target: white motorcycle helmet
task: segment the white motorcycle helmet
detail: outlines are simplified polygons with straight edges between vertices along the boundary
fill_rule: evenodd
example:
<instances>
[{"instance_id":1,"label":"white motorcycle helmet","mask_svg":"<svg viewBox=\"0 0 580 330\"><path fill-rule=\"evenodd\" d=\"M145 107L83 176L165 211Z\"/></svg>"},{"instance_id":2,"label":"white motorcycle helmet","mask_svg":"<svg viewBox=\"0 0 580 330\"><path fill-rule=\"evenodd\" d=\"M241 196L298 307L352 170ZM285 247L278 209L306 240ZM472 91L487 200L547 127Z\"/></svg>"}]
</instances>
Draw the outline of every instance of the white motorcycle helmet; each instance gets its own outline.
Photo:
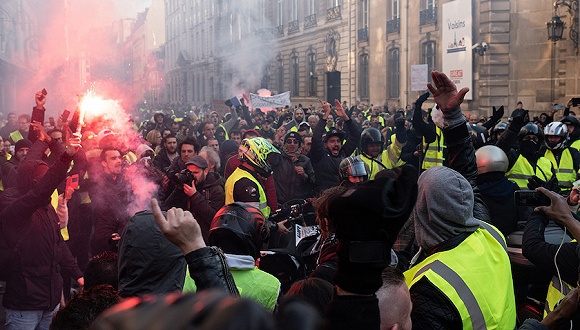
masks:
<instances>
[{"instance_id":1,"label":"white motorcycle helmet","mask_svg":"<svg viewBox=\"0 0 580 330\"><path fill-rule=\"evenodd\" d=\"M501 172L505 173L508 169L509 162L507 156L503 150L496 146L487 145L480 148L475 152L478 175L491 172Z\"/></svg>"},{"instance_id":2,"label":"white motorcycle helmet","mask_svg":"<svg viewBox=\"0 0 580 330\"><path fill-rule=\"evenodd\" d=\"M545 142L546 146L550 149L564 149L568 140L569 136L568 129L565 123L559 122L551 122L544 128ZM550 142L549 139L550 136L557 136L561 138L556 142Z\"/></svg>"}]
</instances>

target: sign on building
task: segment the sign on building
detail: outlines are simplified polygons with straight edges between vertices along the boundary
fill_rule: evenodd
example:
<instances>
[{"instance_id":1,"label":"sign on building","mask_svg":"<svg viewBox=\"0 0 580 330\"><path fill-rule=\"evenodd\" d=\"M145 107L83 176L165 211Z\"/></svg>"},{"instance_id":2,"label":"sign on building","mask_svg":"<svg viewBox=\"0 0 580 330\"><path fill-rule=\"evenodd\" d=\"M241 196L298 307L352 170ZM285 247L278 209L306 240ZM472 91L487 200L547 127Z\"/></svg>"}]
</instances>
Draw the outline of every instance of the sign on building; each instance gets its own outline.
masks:
<instances>
[{"instance_id":1,"label":"sign on building","mask_svg":"<svg viewBox=\"0 0 580 330\"><path fill-rule=\"evenodd\" d=\"M423 91L427 90L428 76L428 64L420 64L418 65L411 65L411 91Z\"/></svg>"},{"instance_id":2,"label":"sign on building","mask_svg":"<svg viewBox=\"0 0 580 330\"><path fill-rule=\"evenodd\" d=\"M458 90L465 87L470 89L465 98L467 100L472 100L472 84L473 80L472 63L472 5L471 0L456 0L442 5L442 64L443 71L457 86Z\"/></svg>"}]
</instances>

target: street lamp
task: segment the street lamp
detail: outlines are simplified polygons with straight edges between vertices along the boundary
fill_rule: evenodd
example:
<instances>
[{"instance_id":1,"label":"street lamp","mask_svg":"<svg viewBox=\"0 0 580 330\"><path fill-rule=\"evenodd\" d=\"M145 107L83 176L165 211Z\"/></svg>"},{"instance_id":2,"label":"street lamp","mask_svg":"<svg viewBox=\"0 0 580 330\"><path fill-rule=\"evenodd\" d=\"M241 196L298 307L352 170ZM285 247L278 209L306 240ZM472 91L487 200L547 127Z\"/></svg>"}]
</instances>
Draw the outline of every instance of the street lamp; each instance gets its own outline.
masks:
<instances>
[{"instance_id":1,"label":"street lamp","mask_svg":"<svg viewBox=\"0 0 580 330\"><path fill-rule=\"evenodd\" d=\"M563 32L564 28L564 23L556 13L554 11L554 15L551 20L546 23L548 32L548 38L549 40L554 42L555 43L560 40L562 39Z\"/></svg>"}]
</instances>

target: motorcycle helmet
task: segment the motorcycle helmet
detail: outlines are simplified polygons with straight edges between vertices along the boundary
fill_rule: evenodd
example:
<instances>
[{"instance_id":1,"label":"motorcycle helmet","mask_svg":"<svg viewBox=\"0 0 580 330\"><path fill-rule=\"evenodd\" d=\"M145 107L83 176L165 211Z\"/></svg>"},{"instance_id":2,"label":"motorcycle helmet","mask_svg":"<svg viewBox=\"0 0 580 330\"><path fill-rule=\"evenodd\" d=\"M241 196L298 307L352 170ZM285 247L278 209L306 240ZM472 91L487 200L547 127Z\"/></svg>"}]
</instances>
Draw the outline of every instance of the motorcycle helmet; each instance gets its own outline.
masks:
<instances>
[{"instance_id":1,"label":"motorcycle helmet","mask_svg":"<svg viewBox=\"0 0 580 330\"><path fill-rule=\"evenodd\" d=\"M255 207L245 203L240 202L236 202L224 206L216 213L211 224L209 233L208 244L220 247L225 253L238 254L246 254L251 255L255 259L259 258L261 246L268 241L270 232L268 225L262 213Z\"/></svg>"},{"instance_id":2,"label":"motorcycle helmet","mask_svg":"<svg viewBox=\"0 0 580 330\"><path fill-rule=\"evenodd\" d=\"M471 135L473 144L476 150L482 147L487 144L490 140L490 137L488 132L486 128L480 125L474 124L467 124L468 130Z\"/></svg>"},{"instance_id":3,"label":"motorcycle helmet","mask_svg":"<svg viewBox=\"0 0 580 330\"><path fill-rule=\"evenodd\" d=\"M545 142L546 146L550 149L561 149L565 148L568 137L568 129L565 123L559 122L551 122L544 128ZM550 142L549 139L550 136L558 136L559 140L555 142Z\"/></svg>"},{"instance_id":4,"label":"motorcycle helmet","mask_svg":"<svg viewBox=\"0 0 580 330\"><path fill-rule=\"evenodd\" d=\"M243 139L238 149L238 158L243 162L247 162L253 165L260 174L266 177L270 176L272 173L272 168L269 161L269 154L281 154L272 144L262 137L255 137L253 138L249 138Z\"/></svg>"},{"instance_id":5,"label":"motorcycle helmet","mask_svg":"<svg viewBox=\"0 0 580 330\"><path fill-rule=\"evenodd\" d=\"M380 143L382 147L384 143L384 139L381 133L378 129L370 127L364 129L361 134L360 143L360 148L363 153L366 153L366 149L369 144L376 143Z\"/></svg>"},{"instance_id":6,"label":"motorcycle helmet","mask_svg":"<svg viewBox=\"0 0 580 330\"><path fill-rule=\"evenodd\" d=\"M339 169L340 180L342 181L348 179L348 177L363 177L363 181L366 181L368 178L368 172L365 163L360 158L356 157L346 157L340 162Z\"/></svg>"},{"instance_id":7,"label":"motorcycle helmet","mask_svg":"<svg viewBox=\"0 0 580 330\"><path fill-rule=\"evenodd\" d=\"M498 147L490 145L488 145L480 148L475 152L478 174L479 175L490 172L501 172L505 173L508 168L508 160L507 156L503 150Z\"/></svg>"},{"instance_id":8,"label":"motorcycle helmet","mask_svg":"<svg viewBox=\"0 0 580 330\"><path fill-rule=\"evenodd\" d=\"M501 122L497 124L496 124L493 129L492 132L492 136L497 137L498 137L507 129L507 125L505 122Z\"/></svg>"},{"instance_id":9,"label":"motorcycle helmet","mask_svg":"<svg viewBox=\"0 0 580 330\"><path fill-rule=\"evenodd\" d=\"M537 136L540 142L543 138L543 133L536 124L530 122L523 126L518 134L518 138L519 140L523 139L524 136L531 135Z\"/></svg>"}]
</instances>

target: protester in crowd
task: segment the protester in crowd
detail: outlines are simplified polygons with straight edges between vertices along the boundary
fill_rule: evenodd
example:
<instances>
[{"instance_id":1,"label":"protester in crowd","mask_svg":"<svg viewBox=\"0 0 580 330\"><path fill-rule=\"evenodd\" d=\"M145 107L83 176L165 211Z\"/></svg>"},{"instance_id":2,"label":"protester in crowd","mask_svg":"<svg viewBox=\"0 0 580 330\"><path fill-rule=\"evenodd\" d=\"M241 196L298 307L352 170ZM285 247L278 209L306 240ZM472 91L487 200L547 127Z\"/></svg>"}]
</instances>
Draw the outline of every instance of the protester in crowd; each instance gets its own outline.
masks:
<instances>
[{"instance_id":1,"label":"protester in crowd","mask_svg":"<svg viewBox=\"0 0 580 330\"><path fill-rule=\"evenodd\" d=\"M177 139L175 135L169 134L163 138L163 148L158 152L153 161L154 166L157 168L164 173L165 173L170 166L173 160L179 156L177 148Z\"/></svg>"},{"instance_id":2,"label":"protester in crowd","mask_svg":"<svg viewBox=\"0 0 580 330\"><path fill-rule=\"evenodd\" d=\"M540 153L552 163L558 181L558 185L563 193L569 193L574 183L577 179L580 168L580 152L576 149L569 146L569 133L566 125L561 122L552 122L544 128L545 144Z\"/></svg>"},{"instance_id":3,"label":"protester in crowd","mask_svg":"<svg viewBox=\"0 0 580 330\"><path fill-rule=\"evenodd\" d=\"M106 251L91 258L84 270L84 276L85 282L84 289L88 289L105 284L109 285L118 291L118 254L114 252Z\"/></svg>"},{"instance_id":4,"label":"protester in crowd","mask_svg":"<svg viewBox=\"0 0 580 330\"><path fill-rule=\"evenodd\" d=\"M339 101L335 99L336 110L338 115L345 120L345 125L349 134L343 146L344 133L335 129L330 130L323 136L325 128L330 117L331 106L328 102L323 102L324 114L322 118L314 129L312 140L312 147L310 152L311 160L315 172L317 192L319 192L340 183L339 174L339 163L346 157L353 153L359 143L360 137L360 131L358 128L346 114Z\"/></svg>"},{"instance_id":5,"label":"protester in crowd","mask_svg":"<svg viewBox=\"0 0 580 330\"><path fill-rule=\"evenodd\" d=\"M427 85L443 114L445 139L449 156L449 167L434 166L419 177L417 203L414 210L414 224L417 241L423 253L414 257L418 260L405 274L413 305L411 316L414 329L440 329L487 328L510 329L515 327L516 311L510 263L504 238L498 230L484 221L490 221L486 206L475 191L477 170L474 151L460 107L468 88L457 91L455 85L445 74L435 71L431 73L433 84ZM461 286L465 289L457 291L452 288ZM484 290L483 287L494 287L494 290ZM468 299L475 299L472 305Z\"/></svg>"},{"instance_id":6,"label":"protester in crowd","mask_svg":"<svg viewBox=\"0 0 580 330\"><path fill-rule=\"evenodd\" d=\"M260 255L261 248L269 239L269 227L261 212L256 208L248 204L237 202L222 207L214 216L209 234L209 243L219 248L224 252L227 263L241 296L255 300L268 310L273 311L278 302L281 286L280 281L275 277L257 268L255 264ZM191 278L186 278L185 291L195 291L195 285Z\"/></svg>"},{"instance_id":7,"label":"protester in crowd","mask_svg":"<svg viewBox=\"0 0 580 330\"><path fill-rule=\"evenodd\" d=\"M299 134L295 132L290 132L285 136L281 154L281 158L279 162L273 169L273 174L276 185L276 190L278 202L282 204L294 199L304 199L312 197L315 180L315 176L313 168L309 158L301 154L301 150L303 142Z\"/></svg>"},{"instance_id":8,"label":"protester in crowd","mask_svg":"<svg viewBox=\"0 0 580 330\"><path fill-rule=\"evenodd\" d=\"M0 158L0 172L2 176L3 180L3 186L5 190L16 185L17 175L16 177L17 170L19 165L27 154L32 146L32 142L27 139L23 139L15 143L14 154L10 159L4 158Z\"/></svg>"},{"instance_id":9,"label":"protester in crowd","mask_svg":"<svg viewBox=\"0 0 580 330\"><path fill-rule=\"evenodd\" d=\"M163 138L161 132L157 130L151 130L151 131L147 133L146 140L150 146L156 153L157 154L160 148L163 141Z\"/></svg>"},{"instance_id":10,"label":"protester in crowd","mask_svg":"<svg viewBox=\"0 0 580 330\"><path fill-rule=\"evenodd\" d=\"M9 112L7 116L7 121L5 125L1 128L0 129L0 136L5 140L9 140L10 136L10 133L19 129L16 113L12 112Z\"/></svg>"},{"instance_id":11,"label":"protester in crowd","mask_svg":"<svg viewBox=\"0 0 580 330\"><path fill-rule=\"evenodd\" d=\"M403 273L395 267L386 267L382 273L383 284L376 293L378 301L380 313L380 329L391 329L412 330L412 325L411 317L412 303L408 288Z\"/></svg>"},{"instance_id":12,"label":"protester in crowd","mask_svg":"<svg viewBox=\"0 0 580 330\"><path fill-rule=\"evenodd\" d=\"M186 164L186 168L190 171L194 180L188 184L183 184L183 191L187 198L186 206L199 223L205 241L208 242L208 238L210 231L210 225L217 211L224 205L225 199L224 187L223 187L221 177L218 173L210 171L207 161L202 156L196 155L189 160ZM174 202L172 205L176 205Z\"/></svg>"},{"instance_id":13,"label":"protester in crowd","mask_svg":"<svg viewBox=\"0 0 580 330\"><path fill-rule=\"evenodd\" d=\"M225 204L229 204L235 202L244 202L252 205L259 209L265 217L270 217L271 209L268 203L268 197L261 182L261 177L269 178L272 174L272 167L271 163L278 163L280 155L279 151L263 138L257 137L258 138L244 139L238 150L241 163L232 173L227 179L225 185L225 191L226 195ZM285 220L277 224L271 223L271 230L276 231L282 234L286 234L290 231L284 226Z\"/></svg>"},{"instance_id":14,"label":"protester in crowd","mask_svg":"<svg viewBox=\"0 0 580 330\"><path fill-rule=\"evenodd\" d=\"M6 329L48 329L53 314L58 310L62 291L62 279L60 275L60 268L65 268L71 273L81 287L84 283L82 273L76 264L61 235L57 215L49 202L51 194L65 178L73 156L80 147L80 137L76 136L69 140L67 149L49 137L44 131L40 130L38 139L33 146L26 160L19 166L17 186L9 193L3 194L1 203L5 206L0 213L0 232L6 249L15 251L6 283L6 291L3 297L3 306L6 310ZM50 167L40 159L47 147L60 158ZM36 276L25 276L21 274L36 274ZM36 97L41 96L37 92Z\"/></svg>"},{"instance_id":15,"label":"protester in crowd","mask_svg":"<svg viewBox=\"0 0 580 330\"><path fill-rule=\"evenodd\" d=\"M122 163L121 152L117 149L107 147L101 151L100 159L103 175L91 178L90 193L91 200L95 214L95 228L91 240L91 250L92 256L107 251L115 251L115 246L111 240L113 234L120 235L132 214L128 214L127 207L133 201L134 197L130 182L125 177L125 172Z\"/></svg>"},{"instance_id":16,"label":"protester in crowd","mask_svg":"<svg viewBox=\"0 0 580 330\"><path fill-rule=\"evenodd\" d=\"M85 289L80 293L72 298L65 307L59 310L54 316L50 325L50 330L67 330L71 329L88 330L94 321L103 311L119 302L120 298L116 289L109 285L104 284L94 287Z\"/></svg>"},{"instance_id":17,"label":"protester in crowd","mask_svg":"<svg viewBox=\"0 0 580 330\"><path fill-rule=\"evenodd\" d=\"M367 181L369 172L366 163L362 161L359 157L346 157L341 161L340 165L339 170L341 185L347 187L351 186Z\"/></svg>"}]
</instances>

